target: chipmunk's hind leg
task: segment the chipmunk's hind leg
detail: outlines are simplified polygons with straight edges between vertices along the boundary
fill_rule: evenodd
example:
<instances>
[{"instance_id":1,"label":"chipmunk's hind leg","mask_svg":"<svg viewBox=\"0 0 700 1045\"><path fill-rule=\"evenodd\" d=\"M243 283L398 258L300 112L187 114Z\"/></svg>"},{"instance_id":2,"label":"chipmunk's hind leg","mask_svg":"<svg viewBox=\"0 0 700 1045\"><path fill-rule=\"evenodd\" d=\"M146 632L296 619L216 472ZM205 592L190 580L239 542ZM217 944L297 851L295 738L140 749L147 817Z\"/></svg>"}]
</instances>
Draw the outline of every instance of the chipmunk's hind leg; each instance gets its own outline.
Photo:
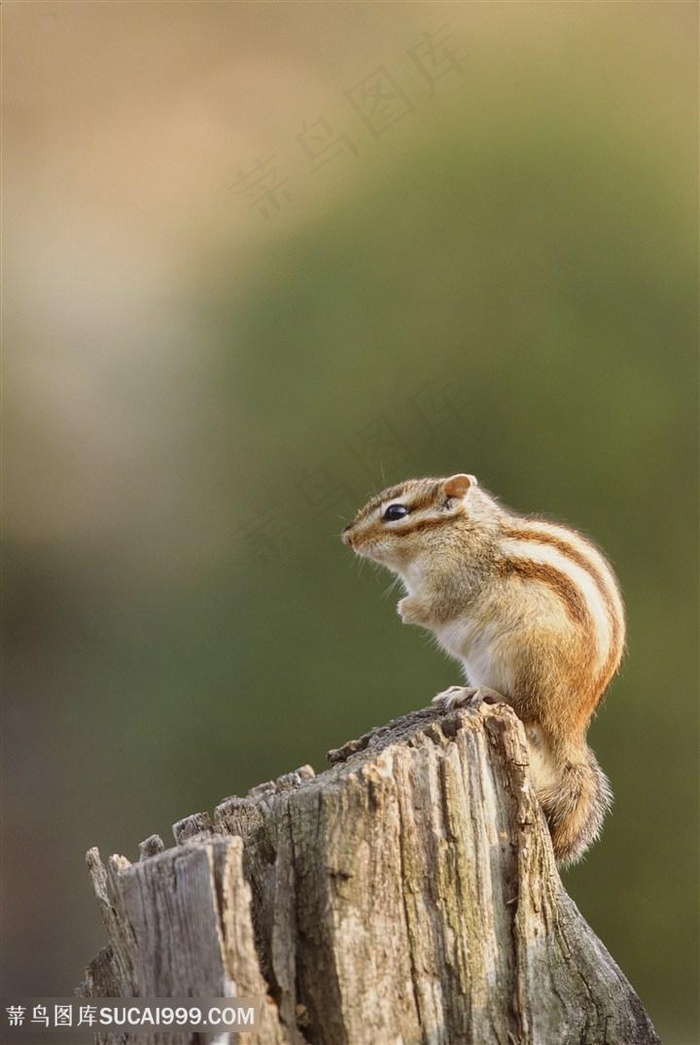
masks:
<instances>
[{"instance_id":1,"label":"chipmunk's hind leg","mask_svg":"<svg viewBox=\"0 0 700 1045\"><path fill-rule=\"evenodd\" d=\"M478 708L483 703L489 704L508 703L502 695L489 687L452 686L435 696L432 701L432 705L446 711L450 711L462 707Z\"/></svg>"}]
</instances>

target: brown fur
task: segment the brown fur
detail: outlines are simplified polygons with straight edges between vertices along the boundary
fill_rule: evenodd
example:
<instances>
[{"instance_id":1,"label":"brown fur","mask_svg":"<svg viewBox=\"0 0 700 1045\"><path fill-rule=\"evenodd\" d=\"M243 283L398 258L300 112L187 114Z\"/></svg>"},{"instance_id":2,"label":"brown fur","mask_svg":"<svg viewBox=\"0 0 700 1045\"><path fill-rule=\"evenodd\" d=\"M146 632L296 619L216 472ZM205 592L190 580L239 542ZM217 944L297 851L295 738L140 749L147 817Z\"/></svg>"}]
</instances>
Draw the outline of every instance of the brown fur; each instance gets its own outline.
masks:
<instances>
[{"instance_id":1,"label":"brown fur","mask_svg":"<svg viewBox=\"0 0 700 1045\"><path fill-rule=\"evenodd\" d=\"M445 650L463 663L471 682L499 690L525 723L530 747L533 782L549 824L558 861L575 861L597 836L611 797L609 785L585 739L588 723L619 664L624 646L624 617L613 572L596 547L574 531L561 526L549 533L545 522L505 510L469 476L459 475L446 479L410 480L374 496L345 530L342 538L359 554L373 559L402 577L408 595L398 605L403 618L431 630ZM553 548L565 561L559 564L512 552L509 540ZM382 517L390 503L405 504L409 514L391 522ZM581 587L574 566L587 574L595 587ZM598 664L607 639L605 661ZM573 573L566 572L566 562L572 563Z\"/></svg>"},{"instance_id":2,"label":"brown fur","mask_svg":"<svg viewBox=\"0 0 700 1045\"><path fill-rule=\"evenodd\" d=\"M566 865L574 863L600 834L604 817L612 802L612 793L608 782L590 748L584 744L582 748L575 751L576 761L564 761L557 786L538 790L538 796L550 828L554 850L558 861Z\"/></svg>"}]
</instances>

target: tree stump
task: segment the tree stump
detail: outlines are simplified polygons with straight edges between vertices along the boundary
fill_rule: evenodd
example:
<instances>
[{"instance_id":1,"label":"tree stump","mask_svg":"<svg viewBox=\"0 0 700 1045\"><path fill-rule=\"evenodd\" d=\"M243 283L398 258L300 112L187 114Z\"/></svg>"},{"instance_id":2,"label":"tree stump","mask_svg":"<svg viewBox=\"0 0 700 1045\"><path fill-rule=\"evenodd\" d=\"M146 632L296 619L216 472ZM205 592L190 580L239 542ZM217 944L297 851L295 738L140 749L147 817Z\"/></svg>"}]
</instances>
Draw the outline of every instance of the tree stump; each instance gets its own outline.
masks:
<instances>
[{"instance_id":1,"label":"tree stump","mask_svg":"<svg viewBox=\"0 0 700 1045\"><path fill-rule=\"evenodd\" d=\"M87 856L110 944L89 965L80 992L86 997L254 997L265 999L259 1028L244 1037L247 1045L640 1045L659 1041L637 995L563 889L554 861L547 827L529 781L527 751L522 725L507 705L484 706L447 713L429 707L390 723L330 754L331 768L317 777L309 766L219 804L213 815L196 814L173 826L177 847L165 850L156 835L144 842L139 864L113 855L104 868L96 849ZM99 1043L190 1042L188 1035L138 1037L110 1034L97 1036Z\"/></svg>"}]
</instances>

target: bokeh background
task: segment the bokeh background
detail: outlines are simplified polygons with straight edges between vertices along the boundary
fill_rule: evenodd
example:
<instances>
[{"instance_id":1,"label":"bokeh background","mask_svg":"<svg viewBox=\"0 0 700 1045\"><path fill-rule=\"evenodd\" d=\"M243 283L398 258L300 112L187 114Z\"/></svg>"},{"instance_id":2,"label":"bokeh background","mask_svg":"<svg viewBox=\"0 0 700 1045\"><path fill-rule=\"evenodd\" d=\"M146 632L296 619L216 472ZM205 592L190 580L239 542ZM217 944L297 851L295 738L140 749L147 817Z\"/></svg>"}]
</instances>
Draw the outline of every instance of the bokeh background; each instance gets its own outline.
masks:
<instances>
[{"instance_id":1,"label":"bokeh background","mask_svg":"<svg viewBox=\"0 0 700 1045\"><path fill-rule=\"evenodd\" d=\"M629 605L629 657L592 729L592 741L617 797L602 840L565 879L566 888L632 981L668 1045L697 1043L697 708L696 5L692 3L36 3L4 6L5 641L2 994L67 995L104 939L82 859L89 845L135 858L138 840L197 810L307 762L322 770L326 750L416 706L458 679L457 668L396 617L388 576L362 569L337 539L343 524L377 487L410 476L468 470L512 506L569 521L597 538L615 562Z\"/></svg>"}]
</instances>

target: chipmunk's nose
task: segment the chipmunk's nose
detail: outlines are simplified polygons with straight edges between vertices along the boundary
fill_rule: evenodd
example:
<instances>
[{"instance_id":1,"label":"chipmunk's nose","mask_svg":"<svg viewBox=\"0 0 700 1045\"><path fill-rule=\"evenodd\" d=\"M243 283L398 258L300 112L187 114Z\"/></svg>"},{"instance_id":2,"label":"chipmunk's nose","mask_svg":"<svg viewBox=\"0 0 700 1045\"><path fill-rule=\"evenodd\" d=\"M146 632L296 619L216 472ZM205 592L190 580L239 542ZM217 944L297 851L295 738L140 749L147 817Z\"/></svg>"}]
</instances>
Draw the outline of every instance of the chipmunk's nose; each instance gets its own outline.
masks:
<instances>
[{"instance_id":1,"label":"chipmunk's nose","mask_svg":"<svg viewBox=\"0 0 700 1045\"><path fill-rule=\"evenodd\" d=\"M352 538L351 534L352 524L348 524L342 531L341 538L346 545L352 546Z\"/></svg>"}]
</instances>

